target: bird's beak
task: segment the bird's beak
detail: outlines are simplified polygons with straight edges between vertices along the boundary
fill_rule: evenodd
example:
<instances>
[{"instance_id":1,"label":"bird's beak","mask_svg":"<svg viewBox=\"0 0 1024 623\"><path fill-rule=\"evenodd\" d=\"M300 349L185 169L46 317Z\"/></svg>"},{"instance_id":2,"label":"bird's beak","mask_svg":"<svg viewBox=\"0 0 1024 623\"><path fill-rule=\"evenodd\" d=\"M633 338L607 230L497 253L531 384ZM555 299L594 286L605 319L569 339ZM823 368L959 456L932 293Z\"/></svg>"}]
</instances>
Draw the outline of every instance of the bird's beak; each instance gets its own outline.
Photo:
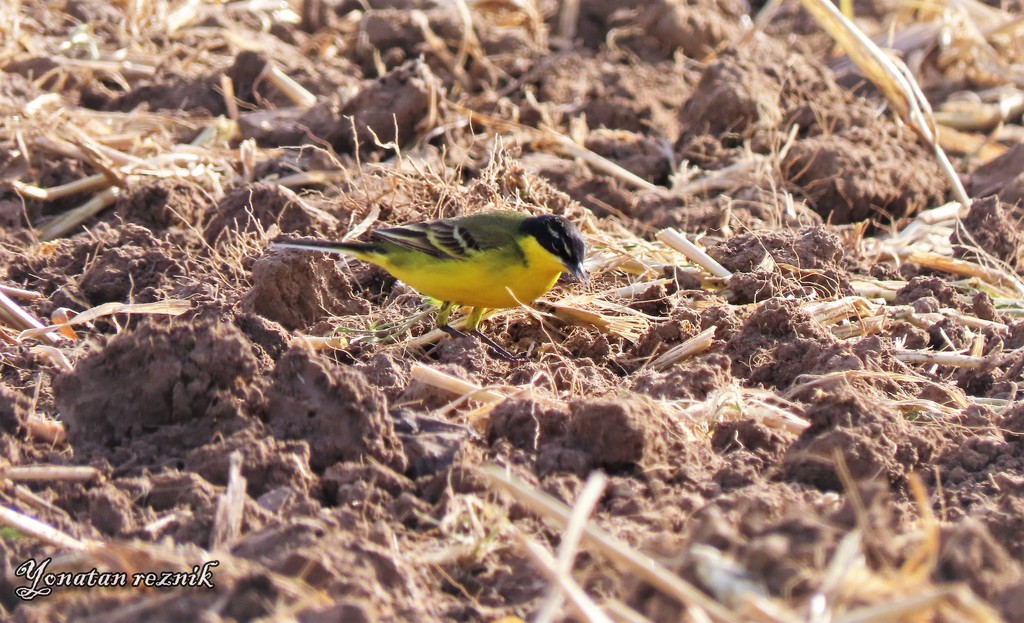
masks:
<instances>
[{"instance_id":1,"label":"bird's beak","mask_svg":"<svg viewBox=\"0 0 1024 623\"><path fill-rule=\"evenodd\" d=\"M567 265L566 267L569 273L577 280L584 283L589 283L589 279L582 261L573 265Z\"/></svg>"}]
</instances>

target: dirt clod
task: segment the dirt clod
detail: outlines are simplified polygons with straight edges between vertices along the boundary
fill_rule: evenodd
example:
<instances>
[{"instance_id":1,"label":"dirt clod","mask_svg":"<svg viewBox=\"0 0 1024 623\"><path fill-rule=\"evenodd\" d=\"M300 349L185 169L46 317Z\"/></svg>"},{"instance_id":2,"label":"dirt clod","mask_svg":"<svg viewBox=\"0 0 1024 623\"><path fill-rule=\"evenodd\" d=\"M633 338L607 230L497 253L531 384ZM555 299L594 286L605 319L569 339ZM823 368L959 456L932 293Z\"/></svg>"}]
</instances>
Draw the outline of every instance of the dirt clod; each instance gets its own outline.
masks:
<instances>
[{"instance_id":1,"label":"dirt clod","mask_svg":"<svg viewBox=\"0 0 1024 623\"><path fill-rule=\"evenodd\" d=\"M811 138L797 144L788 154L783 165L789 180L805 194L814 208L828 223L841 224L870 220L886 221L901 218L942 202L944 182L933 162L918 148L898 148L893 140L876 129L853 127L840 134ZM912 152L913 166L907 166L905 150ZM878 166L879 161L893 162L893 167Z\"/></svg>"},{"instance_id":2,"label":"dirt clod","mask_svg":"<svg viewBox=\"0 0 1024 623\"><path fill-rule=\"evenodd\" d=\"M934 277L915 277L896 293L895 304L925 306L917 311L926 312L937 312L941 306L956 308L958 304L956 291L949 285L942 280Z\"/></svg>"},{"instance_id":3,"label":"dirt clod","mask_svg":"<svg viewBox=\"0 0 1024 623\"><path fill-rule=\"evenodd\" d=\"M369 309L365 301L353 295L356 286L349 271L332 258L326 260L311 253L281 252L272 252L258 259L253 265L252 287L243 300L244 309L279 323L287 329L300 329L308 327L326 315L345 315L366 313Z\"/></svg>"},{"instance_id":4,"label":"dirt clod","mask_svg":"<svg viewBox=\"0 0 1024 623\"><path fill-rule=\"evenodd\" d=\"M539 447L564 436L569 420L569 414L559 409L545 407L531 400L525 399L511 399L503 402L491 412L487 427L487 439L492 444L500 438L505 438L518 447L536 451Z\"/></svg>"},{"instance_id":5,"label":"dirt clod","mask_svg":"<svg viewBox=\"0 0 1024 623\"><path fill-rule=\"evenodd\" d=\"M122 219L145 226L155 231L173 227L200 227L211 208L211 199L200 187L177 180L169 179L155 181L132 189L128 192L120 195L114 207L116 214Z\"/></svg>"},{"instance_id":6,"label":"dirt clod","mask_svg":"<svg viewBox=\"0 0 1024 623\"><path fill-rule=\"evenodd\" d=\"M972 197L987 197L996 193L1000 200L1009 204L1019 204L1024 197L1024 167L1021 163L1024 156L1024 145L1018 144L1009 148L1005 153L978 167L971 175L968 182L968 189Z\"/></svg>"},{"instance_id":7,"label":"dirt clod","mask_svg":"<svg viewBox=\"0 0 1024 623\"><path fill-rule=\"evenodd\" d=\"M337 151L351 153L358 144L360 151L367 154L380 151L380 146L390 142L402 145L429 129L442 97L443 87L426 64L418 61L409 61L376 80L365 85L359 93L340 106L333 102L323 102L312 108L300 118L296 129L274 135L270 141L280 144L300 144L306 141L308 136L321 137L332 145Z\"/></svg>"},{"instance_id":8,"label":"dirt clod","mask_svg":"<svg viewBox=\"0 0 1024 623\"><path fill-rule=\"evenodd\" d=\"M825 297L848 295L852 291L843 264L843 253L840 238L819 226L799 234L776 232L767 233L755 232L741 235L708 249L709 254L734 273L728 283L735 302L754 302L770 298L812 292Z\"/></svg>"},{"instance_id":9,"label":"dirt clod","mask_svg":"<svg viewBox=\"0 0 1024 623\"><path fill-rule=\"evenodd\" d=\"M15 433L19 428L23 426L28 416L28 412L30 405L29 398L16 392L4 385L0 383L0 429L8 433Z\"/></svg>"},{"instance_id":10,"label":"dirt clod","mask_svg":"<svg viewBox=\"0 0 1024 623\"><path fill-rule=\"evenodd\" d=\"M102 222L87 239L62 240L52 245L38 245L24 253L17 255L0 270L7 270L5 278L30 288L37 288L51 297L39 311L44 316L57 307L80 308L83 299L93 304L109 302L151 302L167 295L176 277L183 273L185 258L175 258L172 245L159 239L148 229L131 224L115 227Z\"/></svg>"},{"instance_id":11,"label":"dirt clod","mask_svg":"<svg viewBox=\"0 0 1024 623\"><path fill-rule=\"evenodd\" d=\"M273 383L268 391L265 419L274 436L284 439L304 439L310 446L310 465L317 470L322 470L338 461L376 460L401 472L405 469L407 461L387 413L386 398L368 383L362 374L349 368L332 364L322 357L300 348L292 348L281 357L273 374Z\"/></svg>"},{"instance_id":12,"label":"dirt clod","mask_svg":"<svg viewBox=\"0 0 1024 623\"><path fill-rule=\"evenodd\" d=\"M839 490L842 486L835 462L842 460L851 477L858 481L880 479L897 482L920 465L931 460L939 446L933 434L916 430L897 413L879 405L872 405L854 393L838 388L827 395L815 397L814 403L808 407L805 414L812 423L788 449L784 461L783 477L827 490Z\"/></svg>"},{"instance_id":13,"label":"dirt clod","mask_svg":"<svg viewBox=\"0 0 1024 623\"><path fill-rule=\"evenodd\" d=\"M232 325L209 320L195 320L164 325L149 323L114 337L106 346L81 360L73 371L56 379L54 387L57 404L67 420L69 437L76 443L112 445L163 426L238 417L240 409L252 395L251 379L257 369L256 360L246 338Z\"/></svg>"},{"instance_id":14,"label":"dirt clod","mask_svg":"<svg viewBox=\"0 0 1024 623\"><path fill-rule=\"evenodd\" d=\"M586 453L592 466L614 469L645 463L653 463L664 450L663 432L659 428L657 412L649 405L641 400L614 401L606 400L585 400L571 404L571 418L567 431L569 440Z\"/></svg>"},{"instance_id":15,"label":"dirt clod","mask_svg":"<svg viewBox=\"0 0 1024 623\"><path fill-rule=\"evenodd\" d=\"M987 258L994 257L1014 267L1020 263L1024 249L1024 237L1020 232L1020 217L1014 215L1013 206L1002 203L997 197L992 196L973 201L966 217L960 221L950 240L954 247L954 253L958 258L985 262Z\"/></svg>"},{"instance_id":16,"label":"dirt clod","mask_svg":"<svg viewBox=\"0 0 1024 623\"><path fill-rule=\"evenodd\" d=\"M293 191L271 182L261 182L255 184L238 187L226 195L218 204L214 215L204 229L204 235L209 242L213 242L228 229L234 234L259 229L265 230L276 223L282 232L291 232L307 235L329 235L338 227L336 219L323 211L312 208L307 201L299 198Z\"/></svg>"}]
</instances>

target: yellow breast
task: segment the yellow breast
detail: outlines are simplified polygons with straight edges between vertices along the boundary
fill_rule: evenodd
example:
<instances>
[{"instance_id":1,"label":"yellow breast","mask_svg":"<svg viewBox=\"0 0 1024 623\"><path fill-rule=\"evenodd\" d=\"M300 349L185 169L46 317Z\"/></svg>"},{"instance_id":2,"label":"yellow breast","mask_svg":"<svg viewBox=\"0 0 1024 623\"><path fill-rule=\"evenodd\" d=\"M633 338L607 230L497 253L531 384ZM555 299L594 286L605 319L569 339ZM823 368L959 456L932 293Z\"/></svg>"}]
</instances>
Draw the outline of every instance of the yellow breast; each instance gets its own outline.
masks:
<instances>
[{"instance_id":1,"label":"yellow breast","mask_svg":"<svg viewBox=\"0 0 1024 623\"><path fill-rule=\"evenodd\" d=\"M404 261L399 256L380 264L397 278L424 295L443 301L449 301L465 306L492 308L508 308L531 302L549 291L565 268L554 256L545 250L530 236L519 241L519 249L498 249L479 252L467 259L460 260L435 258L418 254L414 261Z\"/></svg>"}]
</instances>

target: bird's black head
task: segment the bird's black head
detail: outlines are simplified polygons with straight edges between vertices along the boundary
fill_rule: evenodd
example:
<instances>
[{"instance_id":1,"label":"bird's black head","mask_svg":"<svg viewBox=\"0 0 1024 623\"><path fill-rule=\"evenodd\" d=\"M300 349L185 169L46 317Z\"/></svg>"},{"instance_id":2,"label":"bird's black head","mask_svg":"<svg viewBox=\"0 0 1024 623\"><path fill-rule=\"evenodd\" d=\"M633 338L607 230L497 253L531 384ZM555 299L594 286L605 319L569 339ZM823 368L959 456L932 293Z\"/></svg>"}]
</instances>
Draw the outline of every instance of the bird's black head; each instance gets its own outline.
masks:
<instances>
[{"instance_id":1,"label":"bird's black head","mask_svg":"<svg viewBox=\"0 0 1024 623\"><path fill-rule=\"evenodd\" d=\"M523 234L533 236L542 247L560 260L568 272L578 279L586 281L586 272L583 266L586 252L584 241L578 229L570 222L561 216L553 215L543 215L526 218L520 228Z\"/></svg>"}]
</instances>

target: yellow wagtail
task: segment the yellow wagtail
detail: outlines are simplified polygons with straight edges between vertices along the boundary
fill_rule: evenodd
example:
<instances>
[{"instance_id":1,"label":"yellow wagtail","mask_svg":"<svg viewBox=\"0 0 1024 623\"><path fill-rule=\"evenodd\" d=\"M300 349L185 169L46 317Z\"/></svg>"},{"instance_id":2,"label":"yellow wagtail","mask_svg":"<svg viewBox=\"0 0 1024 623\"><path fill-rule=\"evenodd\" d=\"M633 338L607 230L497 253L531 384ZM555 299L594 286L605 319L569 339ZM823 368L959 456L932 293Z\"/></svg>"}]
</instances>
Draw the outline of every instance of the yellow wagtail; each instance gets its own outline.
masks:
<instances>
[{"instance_id":1,"label":"yellow wagtail","mask_svg":"<svg viewBox=\"0 0 1024 623\"><path fill-rule=\"evenodd\" d=\"M273 248L312 250L348 255L380 266L418 292L441 302L436 321L438 327L454 337L466 335L448 325L450 311L454 305L473 307L466 321L466 331L482 340L503 358L514 359L510 354L477 329L482 316L486 309L515 307L532 301L549 291L564 271L581 280L587 280L584 266L585 244L579 231L571 222L558 215L533 216L513 211L493 211L466 216L429 221L373 231L374 242L292 241L275 241Z\"/></svg>"}]
</instances>

